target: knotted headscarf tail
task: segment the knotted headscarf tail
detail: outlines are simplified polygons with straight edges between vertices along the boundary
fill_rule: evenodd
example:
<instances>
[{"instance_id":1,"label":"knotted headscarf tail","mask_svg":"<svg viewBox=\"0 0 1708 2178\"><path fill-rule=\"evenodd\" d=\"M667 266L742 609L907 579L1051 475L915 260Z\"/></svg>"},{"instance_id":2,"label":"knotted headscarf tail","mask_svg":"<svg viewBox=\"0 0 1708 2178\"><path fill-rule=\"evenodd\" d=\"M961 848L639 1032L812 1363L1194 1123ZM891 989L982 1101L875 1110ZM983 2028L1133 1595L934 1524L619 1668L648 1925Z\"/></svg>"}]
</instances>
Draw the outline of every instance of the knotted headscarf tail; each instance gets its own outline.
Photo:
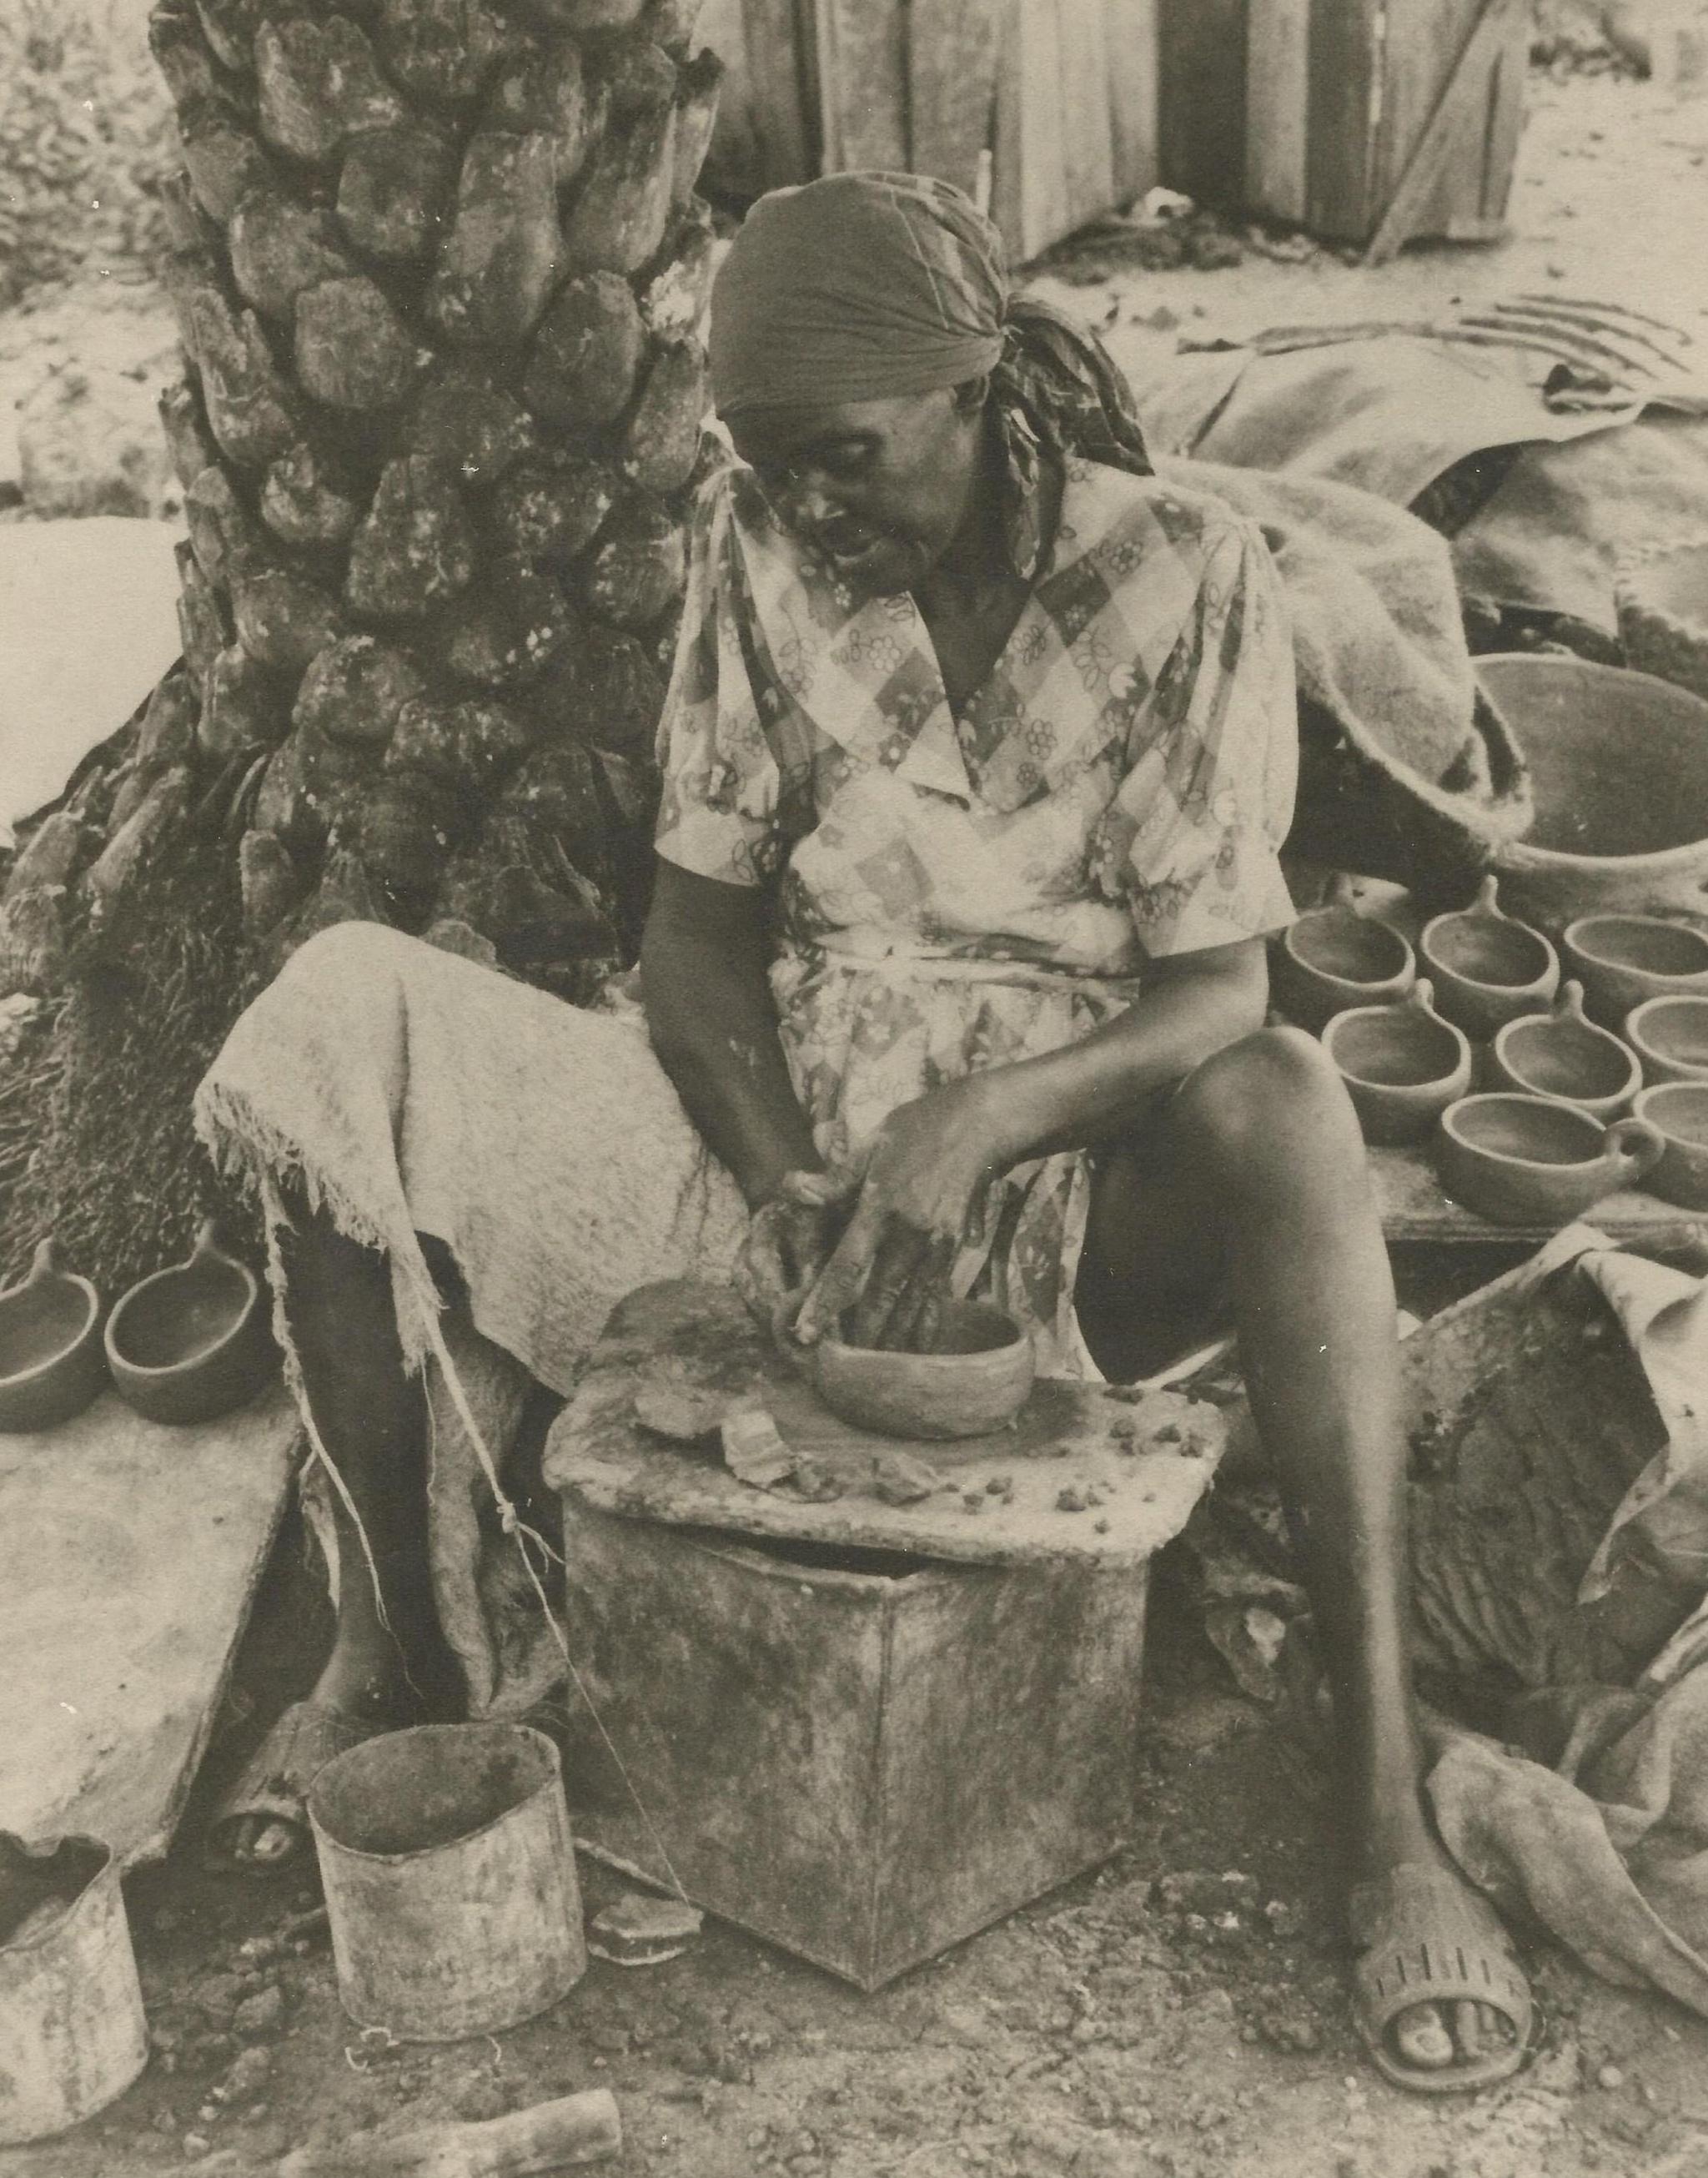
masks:
<instances>
[{"instance_id":1,"label":"knotted headscarf tail","mask_svg":"<svg viewBox=\"0 0 1708 2178\"><path fill-rule=\"evenodd\" d=\"M990 375L1000 403L1018 407L1040 437L1062 451L1145 475L1152 472L1129 387L1100 340L1063 313L1034 298L1011 299L1001 234L962 191L930 177L872 171L838 174L763 196L753 205L719 271L712 293L708 346L714 404L726 422L775 409L916 395Z\"/></svg>"}]
</instances>

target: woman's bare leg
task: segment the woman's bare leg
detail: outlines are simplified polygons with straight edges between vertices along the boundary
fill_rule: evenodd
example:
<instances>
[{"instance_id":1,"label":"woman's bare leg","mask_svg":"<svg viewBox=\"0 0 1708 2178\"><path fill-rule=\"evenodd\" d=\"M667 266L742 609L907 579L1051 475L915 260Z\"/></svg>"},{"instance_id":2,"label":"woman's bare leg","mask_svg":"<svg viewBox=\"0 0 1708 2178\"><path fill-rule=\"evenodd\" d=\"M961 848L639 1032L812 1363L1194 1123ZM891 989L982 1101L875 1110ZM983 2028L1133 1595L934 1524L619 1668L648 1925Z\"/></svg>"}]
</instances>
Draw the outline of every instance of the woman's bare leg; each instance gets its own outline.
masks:
<instances>
[{"instance_id":1,"label":"woman's bare leg","mask_svg":"<svg viewBox=\"0 0 1708 2178\"><path fill-rule=\"evenodd\" d=\"M1394 1290L1355 1114L1318 1044L1296 1032L1264 1030L1207 1061L1156 1114L1142 1146L1107 1158L1100 1170L1081 1289L1082 1318L1100 1364L1120 1376L1143 1373L1166 1358L1145 1335L1151 1326L1173 1335L1220 1281L1231 1300L1253 1418L1283 1493L1332 1688L1353 1881L1377 1880L1404 1862L1449 1868L1421 1803L1422 1759L1410 1690L1405 1617L1409 1586L1404 1519L1404 1454ZM1433 2005L1414 2007L1393 2030L1397 2055L1417 2069L1443 2069L1502 2033L1498 2015L1465 2003L1445 2021Z\"/></svg>"},{"instance_id":2,"label":"woman's bare leg","mask_svg":"<svg viewBox=\"0 0 1708 2178\"><path fill-rule=\"evenodd\" d=\"M434 1614L428 1563L425 1404L420 1383L407 1376L399 1343L389 1269L383 1256L341 1234L325 1215L294 1205L291 1224L281 1234L286 1313L311 1414L366 1537L366 1550L341 1493L330 1492L338 1598L333 1645L310 1699L327 1710L379 1726L397 1724L421 1713L429 1694L445 1683L448 1657ZM231 1856L241 1863L265 1866L286 1856L298 1842L290 1826L264 1816L239 1819L229 1831Z\"/></svg>"}]
</instances>

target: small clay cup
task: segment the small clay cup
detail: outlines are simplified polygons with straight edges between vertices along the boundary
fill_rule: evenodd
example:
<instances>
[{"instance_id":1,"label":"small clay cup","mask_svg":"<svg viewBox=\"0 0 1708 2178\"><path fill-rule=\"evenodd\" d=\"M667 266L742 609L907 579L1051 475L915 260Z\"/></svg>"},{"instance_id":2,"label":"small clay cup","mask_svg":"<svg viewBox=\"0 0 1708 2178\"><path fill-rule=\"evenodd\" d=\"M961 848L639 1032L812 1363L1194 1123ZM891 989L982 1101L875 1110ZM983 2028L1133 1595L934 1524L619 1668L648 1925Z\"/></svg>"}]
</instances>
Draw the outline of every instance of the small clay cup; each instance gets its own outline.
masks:
<instances>
[{"instance_id":1,"label":"small clay cup","mask_svg":"<svg viewBox=\"0 0 1708 2178\"><path fill-rule=\"evenodd\" d=\"M1513 1225L1555 1227L1566 1223L1612 1190L1636 1185L1659 1160L1666 1146L1658 1129L1646 1120L1630 1116L1605 1126L1566 1103L1513 1093L1473 1094L1449 1107L1440 1119L1437 1152L1439 1172L1449 1194L1496 1222Z\"/></svg>"},{"instance_id":2,"label":"small clay cup","mask_svg":"<svg viewBox=\"0 0 1708 2178\"><path fill-rule=\"evenodd\" d=\"M1662 1156L1646 1178L1648 1190L1668 1201L1693 1210L1708 1210L1708 1082L1663 1082L1642 1091L1635 1099L1634 1114L1660 1130L1665 1145Z\"/></svg>"},{"instance_id":3,"label":"small clay cup","mask_svg":"<svg viewBox=\"0 0 1708 2178\"><path fill-rule=\"evenodd\" d=\"M67 1420L87 1406L106 1383L107 1373L101 1341L101 1302L92 1282L64 1268L56 1241L50 1236L38 1244L27 1278L0 1294L0 1431L18 1432L46 1430Z\"/></svg>"},{"instance_id":4,"label":"small clay cup","mask_svg":"<svg viewBox=\"0 0 1708 2178\"><path fill-rule=\"evenodd\" d=\"M1422 1140L1446 1106L1465 1095L1471 1081L1472 1053L1465 1034L1434 1011L1431 984L1420 980L1399 1004L1351 1009L1334 1017L1323 1030L1321 1041L1344 1078L1367 1143L1393 1146Z\"/></svg>"},{"instance_id":5,"label":"small clay cup","mask_svg":"<svg viewBox=\"0 0 1708 2178\"><path fill-rule=\"evenodd\" d=\"M1490 1072L1499 1087L1567 1103L1604 1122L1626 1113L1642 1083L1641 1070L1634 1053L1618 1037L1585 1020L1582 984L1572 978L1563 984L1551 1014L1529 1015L1505 1025L1493 1037Z\"/></svg>"},{"instance_id":6,"label":"small clay cup","mask_svg":"<svg viewBox=\"0 0 1708 2178\"><path fill-rule=\"evenodd\" d=\"M1561 945L1569 970L1583 982L1590 1018L1616 1032L1632 1009L1656 997L1708 994L1708 935L1684 922L1645 915L1604 914L1580 917L1566 927Z\"/></svg>"},{"instance_id":7,"label":"small clay cup","mask_svg":"<svg viewBox=\"0 0 1708 2178\"><path fill-rule=\"evenodd\" d=\"M1302 914L1282 933L1274 950L1272 970L1275 1001L1291 1021L1317 1033L1343 1011L1393 1003L1404 997L1416 980L1416 962L1409 942L1399 931L1341 900Z\"/></svg>"},{"instance_id":8,"label":"small clay cup","mask_svg":"<svg viewBox=\"0 0 1708 2178\"><path fill-rule=\"evenodd\" d=\"M183 1426L203 1422L247 1404L271 1376L276 1359L259 1281L247 1266L220 1247L216 1223L209 1219L200 1228L193 1253L184 1262L143 1279L119 1300L106 1323L106 1358L115 1387L133 1409L156 1421Z\"/></svg>"},{"instance_id":9,"label":"small clay cup","mask_svg":"<svg viewBox=\"0 0 1708 2178\"><path fill-rule=\"evenodd\" d=\"M1006 1426L1023 1404L1033 1383L1034 1359L1031 1339L1006 1316L985 1305L961 1301L945 1306L937 1351L924 1354L857 1347L827 1336L813 1349L812 1377L820 1397L832 1412L860 1428L907 1439L947 1439L984 1435Z\"/></svg>"},{"instance_id":10,"label":"small clay cup","mask_svg":"<svg viewBox=\"0 0 1708 2178\"><path fill-rule=\"evenodd\" d=\"M1624 1021L1624 1039L1640 1059L1645 1081L1650 1085L1677 1081L1708 1081L1708 997L1687 996L1652 999L1633 1009Z\"/></svg>"},{"instance_id":11,"label":"small clay cup","mask_svg":"<svg viewBox=\"0 0 1708 2178\"><path fill-rule=\"evenodd\" d=\"M1547 1008L1559 982L1559 963L1552 946L1541 933L1505 914L1498 905L1498 880L1492 873L1484 877L1476 901L1465 910L1435 917L1423 927L1417 945L1422 965L1434 982L1438 1010L1475 1041L1487 1040L1508 1022Z\"/></svg>"}]
</instances>

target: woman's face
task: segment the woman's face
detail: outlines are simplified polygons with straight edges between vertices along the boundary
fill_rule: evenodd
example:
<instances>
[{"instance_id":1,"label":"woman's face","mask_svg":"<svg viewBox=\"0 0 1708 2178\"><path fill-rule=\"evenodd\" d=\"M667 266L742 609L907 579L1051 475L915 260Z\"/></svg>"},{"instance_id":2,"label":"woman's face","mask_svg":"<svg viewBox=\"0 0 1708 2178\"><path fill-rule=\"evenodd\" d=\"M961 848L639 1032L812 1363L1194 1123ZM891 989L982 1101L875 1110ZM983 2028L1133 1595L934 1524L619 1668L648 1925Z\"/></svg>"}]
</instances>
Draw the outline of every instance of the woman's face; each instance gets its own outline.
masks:
<instances>
[{"instance_id":1,"label":"woman's face","mask_svg":"<svg viewBox=\"0 0 1708 2178\"><path fill-rule=\"evenodd\" d=\"M982 402L970 388L860 402L799 407L743 419L730 427L737 452L752 468L779 522L826 560L856 592L870 596L916 588L943 556L972 505L982 443Z\"/></svg>"}]
</instances>

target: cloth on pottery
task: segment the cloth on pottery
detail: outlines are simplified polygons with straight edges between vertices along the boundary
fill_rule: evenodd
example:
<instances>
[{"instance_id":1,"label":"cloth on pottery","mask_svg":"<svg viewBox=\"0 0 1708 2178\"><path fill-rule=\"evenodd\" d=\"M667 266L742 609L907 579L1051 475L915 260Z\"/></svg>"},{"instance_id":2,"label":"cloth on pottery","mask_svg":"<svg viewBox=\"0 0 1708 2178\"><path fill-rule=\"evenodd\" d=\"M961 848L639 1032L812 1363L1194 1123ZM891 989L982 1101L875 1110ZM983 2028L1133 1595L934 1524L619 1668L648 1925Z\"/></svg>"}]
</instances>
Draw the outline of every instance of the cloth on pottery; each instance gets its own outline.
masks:
<instances>
[{"instance_id":1,"label":"cloth on pottery","mask_svg":"<svg viewBox=\"0 0 1708 2178\"><path fill-rule=\"evenodd\" d=\"M1272 564L1254 528L1200 494L1076 459L1067 462L1053 550L999 659L958 720L952 714L928 632L910 595L855 600L838 576L778 526L749 472L726 473L701 498L694 529L681 647L661 731L660 855L701 876L750 887L778 875L780 944L771 977L790 1074L827 1163L850 1162L894 1108L950 1080L1075 1042L1131 1004L1147 960L1261 936L1292 920L1277 856L1291 815L1296 742L1289 638ZM961 1246L953 1287L990 1298L1032 1328L1046 1373L1074 1366L1073 1287L1090 1191L1088 1159L1064 1154L1021 1163L989 1186Z\"/></svg>"},{"instance_id":2,"label":"cloth on pottery","mask_svg":"<svg viewBox=\"0 0 1708 2178\"><path fill-rule=\"evenodd\" d=\"M1411 1511L1415 1664L1432 1699L1488 1720L1498 1739L1436 1718L1427 1787L1440 1835L1463 1869L1505 1907L1527 1912L1598 1974L1628 1985L1653 1984L1708 2015L1708 1279L1609 1247L1601 1233L1577 1225L1556 1236L1516 1278L1461 1303L1412 1335L1415 1348L1435 1342L1441 1364L1431 1371L1407 1354L1408 1400L1425 1383L1433 1401L1414 1431ZM1203 1549L1207 1616L1243 1686L1260 1695L1278 1644L1261 1637L1304 1608L1303 1594L1288 1589L1273 1503L1236 1484Z\"/></svg>"},{"instance_id":3,"label":"cloth on pottery","mask_svg":"<svg viewBox=\"0 0 1708 2178\"><path fill-rule=\"evenodd\" d=\"M267 1218L276 1293L281 1182L289 1177L350 1236L388 1255L403 1350L411 1367L427 1366L432 1431L431 1544L435 1600L476 1710L527 1708L561 1671L561 1653L539 1609L514 1537L504 1532L492 1487L530 1377L564 1393L617 1300L637 1285L668 1276L726 1274L747 1224L735 1184L701 1143L650 1048L640 1019L580 1010L498 973L379 926L350 922L312 939L237 1022L197 1095L197 1125L217 1162L258 1187ZM417 1232L445 1244L467 1289L472 1330L443 1311ZM294 1389L301 1385L281 1307L275 1314ZM336 1484L323 1469L311 1469L310 1507Z\"/></svg>"}]
</instances>

